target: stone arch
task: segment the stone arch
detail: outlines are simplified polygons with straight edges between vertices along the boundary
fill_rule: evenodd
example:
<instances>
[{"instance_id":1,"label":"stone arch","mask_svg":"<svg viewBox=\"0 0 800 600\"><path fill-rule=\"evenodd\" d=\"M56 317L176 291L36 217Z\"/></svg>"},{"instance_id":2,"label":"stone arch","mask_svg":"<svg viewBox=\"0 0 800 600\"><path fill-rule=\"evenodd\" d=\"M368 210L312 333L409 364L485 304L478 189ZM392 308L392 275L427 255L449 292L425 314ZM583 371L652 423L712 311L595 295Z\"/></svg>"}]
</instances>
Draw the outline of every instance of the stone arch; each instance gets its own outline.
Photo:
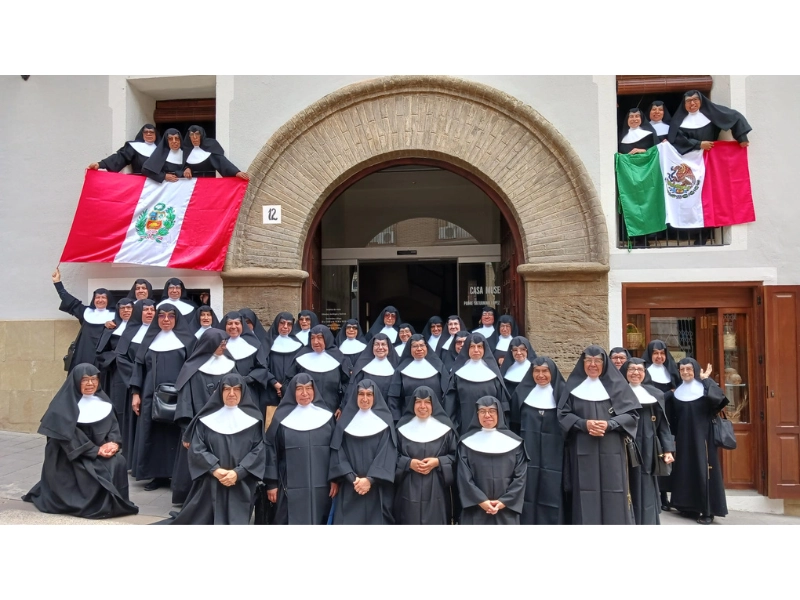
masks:
<instances>
[{"instance_id":1,"label":"stone arch","mask_svg":"<svg viewBox=\"0 0 800 600\"><path fill-rule=\"evenodd\" d=\"M301 284L308 275L303 269L304 245L313 221L331 193L356 174L375 165L398 159L431 159L446 162L475 175L504 200L520 234L524 258L517 272L526 280L527 330L547 319L554 334L543 333L543 342L565 329L585 333L585 322L576 315L563 315L563 297L551 303L553 310L542 314L550 296L567 287L552 282L588 282L597 321L579 341L566 336L570 355L588 337L599 342L607 339L607 309L608 233L598 196L582 162L563 136L538 112L512 96L488 86L451 77L427 76L398 76L367 80L336 90L300 112L279 129L262 148L249 169L252 178L238 218L222 275L226 282L226 306L231 288L264 285L265 280L293 288L291 305L299 309ZM262 204L281 204L284 221L279 228L262 224ZM268 312L274 303L256 300L253 293L250 304L261 304ZM564 297L575 296L574 285ZM249 294L233 294L245 300ZM587 307L577 305L578 313Z\"/></svg>"}]
</instances>

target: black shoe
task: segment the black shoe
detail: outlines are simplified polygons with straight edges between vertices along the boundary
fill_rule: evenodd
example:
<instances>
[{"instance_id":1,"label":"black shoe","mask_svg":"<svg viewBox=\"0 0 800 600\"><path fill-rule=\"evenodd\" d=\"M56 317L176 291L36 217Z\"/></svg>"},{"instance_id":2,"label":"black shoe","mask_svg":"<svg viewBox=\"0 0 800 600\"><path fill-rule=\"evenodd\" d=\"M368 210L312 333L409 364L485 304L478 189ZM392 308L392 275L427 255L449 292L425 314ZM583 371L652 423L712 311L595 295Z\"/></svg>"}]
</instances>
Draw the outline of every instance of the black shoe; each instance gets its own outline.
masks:
<instances>
[{"instance_id":1,"label":"black shoe","mask_svg":"<svg viewBox=\"0 0 800 600\"><path fill-rule=\"evenodd\" d=\"M667 512L671 511L671 507L669 503L665 503L661 505L661 511L666 512Z\"/></svg>"},{"instance_id":2,"label":"black shoe","mask_svg":"<svg viewBox=\"0 0 800 600\"><path fill-rule=\"evenodd\" d=\"M168 487L170 483L170 478L154 478L151 482L144 486L144 491L153 491L158 489L162 487Z\"/></svg>"},{"instance_id":3,"label":"black shoe","mask_svg":"<svg viewBox=\"0 0 800 600\"><path fill-rule=\"evenodd\" d=\"M697 519L697 523L700 524L704 525L708 525L712 523L714 519L713 514L712 516L700 515Z\"/></svg>"}]
</instances>

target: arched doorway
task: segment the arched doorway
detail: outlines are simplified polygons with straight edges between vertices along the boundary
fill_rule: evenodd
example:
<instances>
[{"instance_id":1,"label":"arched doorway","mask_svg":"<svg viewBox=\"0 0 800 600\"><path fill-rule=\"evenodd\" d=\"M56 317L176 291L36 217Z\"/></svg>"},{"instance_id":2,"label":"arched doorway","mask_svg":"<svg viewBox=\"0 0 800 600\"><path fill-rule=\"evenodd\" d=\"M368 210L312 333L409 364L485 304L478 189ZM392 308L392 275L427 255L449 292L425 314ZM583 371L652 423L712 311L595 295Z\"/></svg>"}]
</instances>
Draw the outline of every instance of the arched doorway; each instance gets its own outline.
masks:
<instances>
[{"instance_id":1,"label":"arched doorway","mask_svg":"<svg viewBox=\"0 0 800 600\"><path fill-rule=\"evenodd\" d=\"M517 284L518 314L524 313L525 329L535 348L565 365L589 343L608 343L608 231L596 191L581 161L566 140L548 120L516 98L485 85L449 77L407 76L374 79L347 86L321 99L293 117L269 139L249 169L252 178L238 218L223 272L225 305L229 307L251 306L262 318L270 318L283 309L297 313L303 305L303 284L314 267L308 245L313 245L320 212L359 175L381 169L393 161L433 160L450 171L461 170L472 182L491 191L510 228L518 253ZM263 223L264 205L281 205L284 220L279 227Z\"/></svg>"},{"instance_id":2,"label":"arched doorway","mask_svg":"<svg viewBox=\"0 0 800 600\"><path fill-rule=\"evenodd\" d=\"M523 253L521 236L507 205L491 187L472 173L441 160L420 157L389 160L355 174L337 188L322 205L311 225L304 247L303 269L310 274L303 286L303 305L316 311L324 322L335 328L348 318L357 318L366 328L385 305L396 305L404 319L419 331L430 316L458 314L470 328L477 327L482 305L491 305L501 314L511 314L518 323L524 324L523 287L516 271Z\"/></svg>"}]
</instances>

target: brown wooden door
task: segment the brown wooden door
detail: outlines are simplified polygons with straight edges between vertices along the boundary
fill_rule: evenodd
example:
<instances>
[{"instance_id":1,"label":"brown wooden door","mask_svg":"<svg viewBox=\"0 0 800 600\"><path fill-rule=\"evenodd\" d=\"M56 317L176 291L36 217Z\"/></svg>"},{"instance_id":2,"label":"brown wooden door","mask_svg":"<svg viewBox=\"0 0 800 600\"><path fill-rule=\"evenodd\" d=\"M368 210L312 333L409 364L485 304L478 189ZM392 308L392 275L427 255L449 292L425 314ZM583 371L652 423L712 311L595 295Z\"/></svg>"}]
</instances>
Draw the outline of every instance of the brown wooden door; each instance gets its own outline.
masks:
<instances>
[{"instance_id":1,"label":"brown wooden door","mask_svg":"<svg viewBox=\"0 0 800 600\"><path fill-rule=\"evenodd\" d=\"M764 290L765 305L766 379L766 400L768 479L768 496L774 498L800 498L800 317L800 286L766 286Z\"/></svg>"},{"instance_id":2,"label":"brown wooden door","mask_svg":"<svg viewBox=\"0 0 800 600\"><path fill-rule=\"evenodd\" d=\"M322 307L321 288L322 281L321 236L321 226L320 224L312 234L308 249L308 259L307 263L309 276L304 285L303 302L303 308L314 311L321 318Z\"/></svg>"},{"instance_id":3,"label":"brown wooden door","mask_svg":"<svg viewBox=\"0 0 800 600\"><path fill-rule=\"evenodd\" d=\"M517 272L519 262L512 233L505 219L501 217L501 259L500 266L502 286L501 303L498 314L510 314L516 321L524 335L525 326L523 320L524 316L520 310L518 294L520 290L520 278Z\"/></svg>"}]
</instances>

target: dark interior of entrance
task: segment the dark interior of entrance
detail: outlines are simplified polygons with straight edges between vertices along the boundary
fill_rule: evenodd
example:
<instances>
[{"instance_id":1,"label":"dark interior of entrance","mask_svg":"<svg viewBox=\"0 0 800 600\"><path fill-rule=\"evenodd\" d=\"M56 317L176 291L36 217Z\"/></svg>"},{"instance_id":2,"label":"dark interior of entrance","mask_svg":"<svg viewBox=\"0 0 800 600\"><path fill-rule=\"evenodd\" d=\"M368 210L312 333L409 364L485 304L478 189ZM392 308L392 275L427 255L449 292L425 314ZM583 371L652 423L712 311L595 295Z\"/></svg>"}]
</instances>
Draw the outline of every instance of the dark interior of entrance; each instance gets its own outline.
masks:
<instances>
[{"instance_id":1,"label":"dark interior of entrance","mask_svg":"<svg viewBox=\"0 0 800 600\"><path fill-rule=\"evenodd\" d=\"M362 326L371 326L377 316L384 307L390 305L397 308L403 321L411 324L419 333L432 315L442 315L445 319L449 314L458 314L457 293L457 262L453 261L378 262L370 263L366 262L359 265L359 312Z\"/></svg>"}]
</instances>

